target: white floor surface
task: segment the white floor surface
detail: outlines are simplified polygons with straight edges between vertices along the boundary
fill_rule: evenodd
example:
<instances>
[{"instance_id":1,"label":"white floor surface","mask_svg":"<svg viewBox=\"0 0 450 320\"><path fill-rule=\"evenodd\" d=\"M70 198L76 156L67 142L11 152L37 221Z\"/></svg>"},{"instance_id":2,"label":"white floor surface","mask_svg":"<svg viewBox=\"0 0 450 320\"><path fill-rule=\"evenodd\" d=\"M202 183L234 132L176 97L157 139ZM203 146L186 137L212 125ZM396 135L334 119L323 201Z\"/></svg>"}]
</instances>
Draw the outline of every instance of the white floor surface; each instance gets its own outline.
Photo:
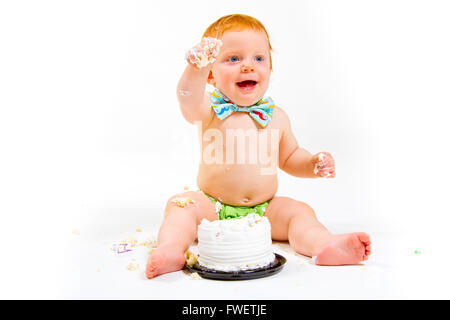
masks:
<instances>
[{"instance_id":1,"label":"white floor surface","mask_svg":"<svg viewBox=\"0 0 450 320\"><path fill-rule=\"evenodd\" d=\"M440 264L434 263L431 258L435 253L432 247L425 243L419 248L417 242L408 240L408 236L400 236L396 233L385 233L370 231L373 247L373 252L369 260L358 265L333 267L315 266L310 258L297 254L284 242L273 242L273 251L284 256L288 260L280 273L266 278L240 281L222 281L202 279L195 279L185 270L163 275L148 281L144 273L149 250L139 243L155 239L161 218L154 217L152 221L143 210L129 215L127 219L123 219L123 213L109 213L108 219L101 219L97 222L91 221L70 234L65 258L68 275L65 280L62 297L73 299L211 299L215 300L236 299L419 299L449 298L443 283L446 263ZM111 250L112 246L131 237L138 241L132 252L118 255ZM349 231L343 222L337 225L327 227L337 233ZM190 249L195 252L197 248L195 242ZM136 266L136 270L128 270L130 265Z\"/></svg>"}]
</instances>

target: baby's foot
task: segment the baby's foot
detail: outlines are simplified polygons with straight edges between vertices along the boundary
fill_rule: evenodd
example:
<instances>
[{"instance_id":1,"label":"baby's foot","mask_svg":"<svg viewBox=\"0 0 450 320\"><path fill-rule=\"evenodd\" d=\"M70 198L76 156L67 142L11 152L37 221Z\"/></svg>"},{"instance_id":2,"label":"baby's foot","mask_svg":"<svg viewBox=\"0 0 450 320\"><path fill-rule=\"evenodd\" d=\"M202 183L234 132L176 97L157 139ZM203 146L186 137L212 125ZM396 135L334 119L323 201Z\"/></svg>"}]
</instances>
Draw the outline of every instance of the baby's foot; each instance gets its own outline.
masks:
<instances>
[{"instance_id":1,"label":"baby's foot","mask_svg":"<svg viewBox=\"0 0 450 320\"><path fill-rule=\"evenodd\" d=\"M327 266L358 264L361 261L367 260L371 252L371 244L369 235L363 232L353 233L334 235L332 237L318 252L317 256L312 258L317 265L329 265Z\"/></svg>"},{"instance_id":2,"label":"baby's foot","mask_svg":"<svg viewBox=\"0 0 450 320\"><path fill-rule=\"evenodd\" d=\"M148 260L146 268L146 275L148 279L150 279L162 274L181 270L185 264L185 259L184 254L173 248L166 246L161 246L152 251Z\"/></svg>"}]
</instances>

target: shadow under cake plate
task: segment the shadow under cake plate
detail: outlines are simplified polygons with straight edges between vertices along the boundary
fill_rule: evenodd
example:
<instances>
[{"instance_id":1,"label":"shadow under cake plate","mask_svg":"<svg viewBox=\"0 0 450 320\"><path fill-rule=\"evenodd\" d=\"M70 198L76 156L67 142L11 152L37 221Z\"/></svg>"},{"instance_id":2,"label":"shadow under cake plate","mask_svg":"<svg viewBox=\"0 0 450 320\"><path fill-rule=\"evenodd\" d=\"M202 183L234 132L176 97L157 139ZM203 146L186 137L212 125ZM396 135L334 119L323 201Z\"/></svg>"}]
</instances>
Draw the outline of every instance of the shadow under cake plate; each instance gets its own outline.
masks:
<instances>
[{"instance_id":1,"label":"shadow under cake plate","mask_svg":"<svg viewBox=\"0 0 450 320\"><path fill-rule=\"evenodd\" d=\"M275 257L274 261L269 265L265 267L256 269L237 271L222 271L210 269L199 265L197 261L193 266L185 266L190 272L199 274L203 278L207 279L224 280L245 280L261 278L270 276L276 274L280 272L286 262L286 258L274 252Z\"/></svg>"}]
</instances>

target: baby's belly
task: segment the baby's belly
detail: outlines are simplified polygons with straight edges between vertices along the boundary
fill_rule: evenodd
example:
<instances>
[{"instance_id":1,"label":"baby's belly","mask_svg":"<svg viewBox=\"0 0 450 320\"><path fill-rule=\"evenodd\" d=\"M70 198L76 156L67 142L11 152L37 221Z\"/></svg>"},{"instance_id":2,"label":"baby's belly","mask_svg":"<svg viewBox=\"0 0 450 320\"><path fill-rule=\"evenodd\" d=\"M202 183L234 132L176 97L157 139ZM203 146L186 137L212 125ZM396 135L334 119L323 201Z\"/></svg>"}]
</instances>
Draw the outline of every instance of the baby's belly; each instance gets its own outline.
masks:
<instances>
[{"instance_id":1,"label":"baby's belly","mask_svg":"<svg viewBox=\"0 0 450 320\"><path fill-rule=\"evenodd\" d=\"M232 205L247 206L253 206L261 203L273 198L277 190L278 185L276 172L269 174L262 172L260 165L246 165L242 164L226 165L210 165L200 164L197 180L198 187L204 192L224 203Z\"/></svg>"}]
</instances>

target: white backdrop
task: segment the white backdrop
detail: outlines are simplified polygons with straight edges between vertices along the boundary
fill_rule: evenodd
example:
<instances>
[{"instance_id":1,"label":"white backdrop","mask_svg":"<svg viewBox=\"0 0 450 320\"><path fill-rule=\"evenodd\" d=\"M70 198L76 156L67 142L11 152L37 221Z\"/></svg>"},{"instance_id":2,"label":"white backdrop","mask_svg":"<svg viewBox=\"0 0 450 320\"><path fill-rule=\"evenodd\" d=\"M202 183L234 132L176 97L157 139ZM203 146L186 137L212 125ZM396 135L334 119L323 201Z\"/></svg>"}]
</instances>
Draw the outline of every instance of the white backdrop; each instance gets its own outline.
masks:
<instances>
[{"instance_id":1,"label":"white backdrop","mask_svg":"<svg viewBox=\"0 0 450 320\"><path fill-rule=\"evenodd\" d=\"M449 158L447 112L450 107L450 45L448 39L450 5L445 1L239 1L167 1L2 1L0 6L0 200L2 253L0 297L58 297L62 280L78 276L76 266L68 271L63 242L73 229L107 218L108 209L122 211L124 220L129 212L146 210L158 223L167 198L187 185L195 189L198 152L196 129L181 118L176 99L176 85L185 67L184 52L199 41L207 26L224 14L243 13L257 17L266 27L271 37L274 69L268 94L290 115L293 130L300 144L311 152L330 151L336 159L337 177L332 180L308 180L291 177L281 172L279 193L310 203L325 224L338 225L348 231L374 231L399 232L413 236L408 239L433 248L447 242L445 235L449 212L447 187ZM353 225L362 226L364 230L352 230Z\"/></svg>"}]
</instances>

